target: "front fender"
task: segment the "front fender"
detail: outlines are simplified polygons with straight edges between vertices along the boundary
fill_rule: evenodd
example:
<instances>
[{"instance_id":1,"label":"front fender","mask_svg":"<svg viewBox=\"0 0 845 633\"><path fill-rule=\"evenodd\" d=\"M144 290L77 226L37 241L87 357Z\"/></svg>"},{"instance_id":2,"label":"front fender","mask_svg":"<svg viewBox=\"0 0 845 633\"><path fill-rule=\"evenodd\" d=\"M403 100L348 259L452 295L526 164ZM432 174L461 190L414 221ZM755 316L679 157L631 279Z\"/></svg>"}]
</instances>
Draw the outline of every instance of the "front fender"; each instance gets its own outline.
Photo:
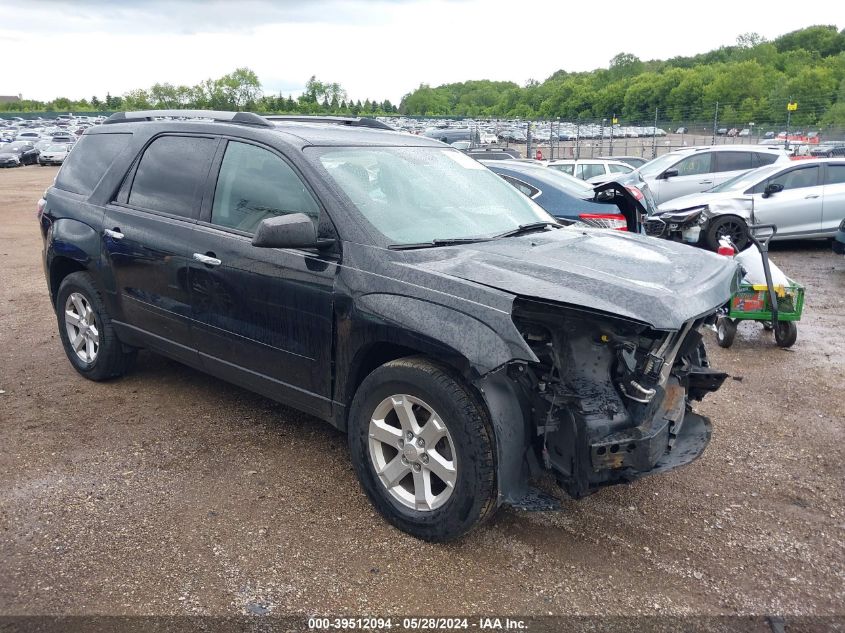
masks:
<instances>
[{"instance_id":1,"label":"front fender","mask_svg":"<svg viewBox=\"0 0 845 633\"><path fill-rule=\"evenodd\" d=\"M415 298L392 294L370 294L359 297L355 302L355 308L361 317L397 327L418 336L454 350L467 360L476 375L484 375L512 360L536 361L536 357L522 339L512 322L509 315L497 314L495 318L499 321L499 332L479 318L446 306Z\"/></svg>"}]
</instances>

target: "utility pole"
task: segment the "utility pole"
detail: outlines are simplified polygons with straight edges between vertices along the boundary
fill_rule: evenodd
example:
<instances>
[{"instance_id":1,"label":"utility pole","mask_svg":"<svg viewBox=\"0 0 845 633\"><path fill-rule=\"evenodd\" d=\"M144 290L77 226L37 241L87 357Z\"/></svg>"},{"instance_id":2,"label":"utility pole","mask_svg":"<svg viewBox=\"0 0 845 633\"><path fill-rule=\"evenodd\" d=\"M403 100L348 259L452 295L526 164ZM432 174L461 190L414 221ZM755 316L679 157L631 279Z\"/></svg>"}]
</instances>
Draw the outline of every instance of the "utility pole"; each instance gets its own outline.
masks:
<instances>
[{"instance_id":1,"label":"utility pole","mask_svg":"<svg viewBox=\"0 0 845 633\"><path fill-rule=\"evenodd\" d=\"M785 150L788 151L789 149L789 133L791 116L791 112L797 110L797 103L794 102L792 96L790 96L787 106L787 118L786 129Z\"/></svg>"},{"instance_id":2,"label":"utility pole","mask_svg":"<svg viewBox=\"0 0 845 633\"><path fill-rule=\"evenodd\" d=\"M712 145L716 145L716 140L718 120L718 111L719 103L717 100L715 106L714 122L713 126Z\"/></svg>"}]
</instances>

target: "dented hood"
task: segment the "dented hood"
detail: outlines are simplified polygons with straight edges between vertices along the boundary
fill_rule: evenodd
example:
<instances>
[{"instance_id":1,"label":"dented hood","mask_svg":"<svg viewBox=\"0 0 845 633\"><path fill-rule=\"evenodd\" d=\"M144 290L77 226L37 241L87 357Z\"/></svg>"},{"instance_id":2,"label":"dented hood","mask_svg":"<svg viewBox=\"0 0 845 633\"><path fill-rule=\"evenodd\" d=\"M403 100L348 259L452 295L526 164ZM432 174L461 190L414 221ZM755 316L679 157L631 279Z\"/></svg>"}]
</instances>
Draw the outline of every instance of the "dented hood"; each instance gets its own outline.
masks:
<instances>
[{"instance_id":1,"label":"dented hood","mask_svg":"<svg viewBox=\"0 0 845 633\"><path fill-rule=\"evenodd\" d=\"M736 282L738 267L732 259L674 242L616 231L578 228L565 228L545 232L472 244L408 252L407 265L477 283L520 296L596 310L646 323L657 329L676 330L686 321L713 311L728 300Z\"/></svg>"}]
</instances>

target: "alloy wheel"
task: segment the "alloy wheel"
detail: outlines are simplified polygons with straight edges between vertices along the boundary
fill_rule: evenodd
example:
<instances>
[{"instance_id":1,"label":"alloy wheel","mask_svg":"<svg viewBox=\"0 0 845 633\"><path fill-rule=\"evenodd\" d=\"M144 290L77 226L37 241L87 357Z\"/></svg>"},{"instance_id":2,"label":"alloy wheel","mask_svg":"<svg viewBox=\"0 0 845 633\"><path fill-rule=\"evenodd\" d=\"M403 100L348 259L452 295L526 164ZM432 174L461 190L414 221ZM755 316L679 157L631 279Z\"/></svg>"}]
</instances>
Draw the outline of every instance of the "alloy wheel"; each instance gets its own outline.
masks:
<instances>
[{"instance_id":1,"label":"alloy wheel","mask_svg":"<svg viewBox=\"0 0 845 633\"><path fill-rule=\"evenodd\" d=\"M99 333L95 317L89 302L83 294L74 291L68 297L65 304L64 317L65 326L70 344L79 359L86 363L92 363L96 359L99 349L100 342Z\"/></svg>"},{"instance_id":2,"label":"alloy wheel","mask_svg":"<svg viewBox=\"0 0 845 633\"><path fill-rule=\"evenodd\" d=\"M421 399L405 394L395 394L382 400L372 414L368 432L370 457L379 480L392 498L407 508L418 511L432 511L446 503L453 493L457 478L457 457L453 441L445 424L435 410Z\"/></svg>"}]
</instances>

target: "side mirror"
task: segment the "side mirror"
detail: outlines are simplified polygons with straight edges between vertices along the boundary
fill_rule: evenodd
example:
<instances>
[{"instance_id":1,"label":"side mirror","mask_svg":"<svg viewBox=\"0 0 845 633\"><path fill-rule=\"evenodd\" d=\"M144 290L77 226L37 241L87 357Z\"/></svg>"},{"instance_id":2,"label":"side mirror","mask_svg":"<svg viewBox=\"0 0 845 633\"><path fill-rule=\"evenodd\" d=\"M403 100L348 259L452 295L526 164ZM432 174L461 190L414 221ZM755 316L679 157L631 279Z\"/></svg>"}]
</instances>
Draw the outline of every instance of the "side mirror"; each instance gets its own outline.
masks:
<instances>
[{"instance_id":1,"label":"side mirror","mask_svg":"<svg viewBox=\"0 0 845 633\"><path fill-rule=\"evenodd\" d=\"M665 171L661 174L661 179L666 179L680 175L678 170L673 168L674 169L669 169Z\"/></svg>"},{"instance_id":2,"label":"side mirror","mask_svg":"<svg viewBox=\"0 0 845 633\"><path fill-rule=\"evenodd\" d=\"M765 188L762 197L767 198L776 193L783 191L783 184L777 183L769 183Z\"/></svg>"},{"instance_id":3,"label":"side mirror","mask_svg":"<svg viewBox=\"0 0 845 633\"><path fill-rule=\"evenodd\" d=\"M252 241L252 246L267 248L303 248L316 247L318 242L315 225L310 217L302 213L294 213L285 215L269 217L265 219L260 223Z\"/></svg>"}]
</instances>

